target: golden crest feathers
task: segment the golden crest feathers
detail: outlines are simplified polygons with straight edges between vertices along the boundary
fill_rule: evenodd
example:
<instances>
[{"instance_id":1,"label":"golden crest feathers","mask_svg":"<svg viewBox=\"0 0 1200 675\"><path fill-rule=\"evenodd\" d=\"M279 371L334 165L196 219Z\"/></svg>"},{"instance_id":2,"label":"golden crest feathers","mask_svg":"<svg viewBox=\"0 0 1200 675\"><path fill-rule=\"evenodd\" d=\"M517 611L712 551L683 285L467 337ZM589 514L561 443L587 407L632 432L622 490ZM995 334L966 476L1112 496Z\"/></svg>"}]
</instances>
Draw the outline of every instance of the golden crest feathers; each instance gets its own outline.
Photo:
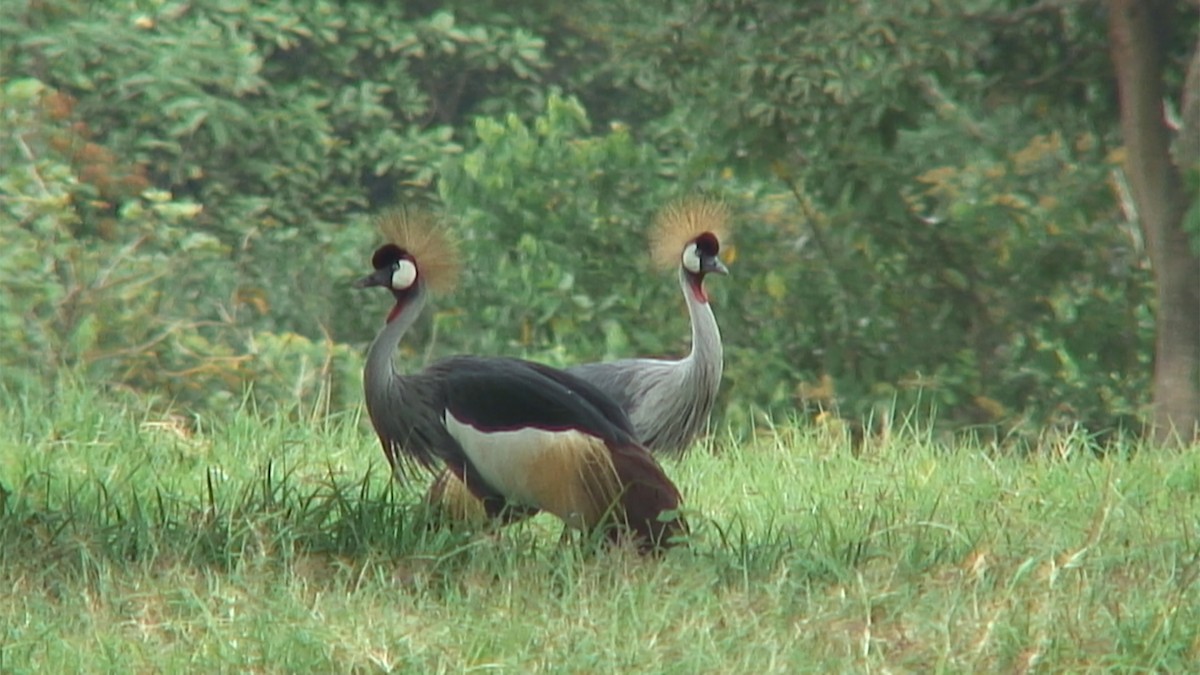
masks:
<instances>
[{"instance_id":1,"label":"golden crest feathers","mask_svg":"<svg viewBox=\"0 0 1200 675\"><path fill-rule=\"evenodd\" d=\"M436 292L445 292L453 289L458 280L461 265L458 244L443 218L426 209L414 207L402 207L385 212L379 216L376 225L386 241L407 252L415 261L420 277L428 288Z\"/></svg>"},{"instance_id":2,"label":"golden crest feathers","mask_svg":"<svg viewBox=\"0 0 1200 675\"><path fill-rule=\"evenodd\" d=\"M679 265L684 247L690 242L704 233L711 233L720 242L725 242L729 231L729 210L723 202L704 197L691 197L674 202L665 207L657 214L654 228L651 234L651 254L653 263L658 267L668 269Z\"/></svg>"}]
</instances>

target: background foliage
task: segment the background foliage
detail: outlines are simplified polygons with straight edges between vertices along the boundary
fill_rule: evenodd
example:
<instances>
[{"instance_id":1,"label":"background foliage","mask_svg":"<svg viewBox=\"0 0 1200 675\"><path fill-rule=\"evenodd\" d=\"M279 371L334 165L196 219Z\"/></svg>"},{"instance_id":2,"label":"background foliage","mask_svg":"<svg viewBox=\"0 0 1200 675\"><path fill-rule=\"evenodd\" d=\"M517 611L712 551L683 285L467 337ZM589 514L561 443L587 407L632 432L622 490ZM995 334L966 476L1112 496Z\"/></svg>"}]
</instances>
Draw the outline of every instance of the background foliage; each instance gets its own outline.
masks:
<instances>
[{"instance_id":1,"label":"background foliage","mask_svg":"<svg viewBox=\"0 0 1200 675\"><path fill-rule=\"evenodd\" d=\"M647 268L643 240L653 212L669 199L699 191L724 197L737 213L731 276L711 284L728 351L723 415L744 422L757 412L829 411L864 420L885 411L935 406L943 423L1019 431L1052 422L1103 431L1136 424L1146 404L1152 341L1150 277L1137 232L1122 208L1116 121L1101 2L1027 4L994 0L923 3L583 2L566 11L556 3L339 3L320 1L91 2L6 2L0 12L4 168L0 174L0 342L5 387L52 381L65 371L203 413L251 393L259 405L310 414L357 404L359 355L385 310L382 299L349 289L375 242L368 216L399 201L439 200L460 225L470 258L467 277L407 346L409 362L456 351L529 355L559 364L629 355L677 354L686 349L686 317L673 277ZM1182 6L1172 41L1174 92L1196 36L1195 9Z\"/></svg>"}]
</instances>

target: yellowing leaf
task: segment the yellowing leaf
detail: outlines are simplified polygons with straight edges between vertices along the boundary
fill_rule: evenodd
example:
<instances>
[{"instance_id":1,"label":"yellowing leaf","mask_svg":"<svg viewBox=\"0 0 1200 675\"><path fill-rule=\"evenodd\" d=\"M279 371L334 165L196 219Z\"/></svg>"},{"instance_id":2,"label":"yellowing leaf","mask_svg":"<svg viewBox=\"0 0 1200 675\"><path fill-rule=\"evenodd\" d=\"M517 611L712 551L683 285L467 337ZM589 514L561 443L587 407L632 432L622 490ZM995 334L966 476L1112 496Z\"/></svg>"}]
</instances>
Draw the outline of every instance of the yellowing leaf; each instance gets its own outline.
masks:
<instances>
[{"instance_id":1,"label":"yellowing leaf","mask_svg":"<svg viewBox=\"0 0 1200 675\"><path fill-rule=\"evenodd\" d=\"M955 175L957 170L953 167L938 167L927 171L918 176L917 181L928 184L941 184L946 182Z\"/></svg>"},{"instance_id":2,"label":"yellowing leaf","mask_svg":"<svg viewBox=\"0 0 1200 675\"><path fill-rule=\"evenodd\" d=\"M835 382L829 373L821 374L819 381L815 383L811 383L803 381L797 386L797 393L801 399L825 402L829 402L834 399L836 392Z\"/></svg>"},{"instance_id":3,"label":"yellowing leaf","mask_svg":"<svg viewBox=\"0 0 1200 675\"><path fill-rule=\"evenodd\" d=\"M993 204L1019 210L1024 210L1029 207L1025 199L1017 195L1008 193L993 196L990 200Z\"/></svg>"},{"instance_id":4,"label":"yellowing leaf","mask_svg":"<svg viewBox=\"0 0 1200 675\"><path fill-rule=\"evenodd\" d=\"M248 305L259 313L264 315L269 312L270 307L265 290L257 287L244 287L238 289L235 293L234 299L236 303Z\"/></svg>"},{"instance_id":5,"label":"yellowing leaf","mask_svg":"<svg viewBox=\"0 0 1200 675\"><path fill-rule=\"evenodd\" d=\"M974 397L973 401L976 407L986 414L991 420L995 420L1004 417L1006 413L1005 407L999 402L987 396L979 395Z\"/></svg>"},{"instance_id":6,"label":"yellowing leaf","mask_svg":"<svg viewBox=\"0 0 1200 675\"><path fill-rule=\"evenodd\" d=\"M767 274L765 281L765 289L768 296L777 301L782 300L786 294L786 286L781 276L776 272L772 271Z\"/></svg>"},{"instance_id":7,"label":"yellowing leaf","mask_svg":"<svg viewBox=\"0 0 1200 675\"><path fill-rule=\"evenodd\" d=\"M732 264L736 261L738 254L737 246L727 245L721 249L721 256L726 264Z\"/></svg>"}]
</instances>

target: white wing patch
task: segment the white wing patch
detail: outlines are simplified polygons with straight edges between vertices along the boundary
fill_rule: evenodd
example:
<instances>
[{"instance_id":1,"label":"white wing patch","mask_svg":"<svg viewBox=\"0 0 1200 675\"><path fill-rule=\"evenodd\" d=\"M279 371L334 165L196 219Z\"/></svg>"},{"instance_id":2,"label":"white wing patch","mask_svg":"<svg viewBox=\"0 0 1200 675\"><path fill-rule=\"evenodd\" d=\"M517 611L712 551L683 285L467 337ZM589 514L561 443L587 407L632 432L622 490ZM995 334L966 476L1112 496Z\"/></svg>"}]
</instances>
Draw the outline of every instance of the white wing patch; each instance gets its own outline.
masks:
<instances>
[{"instance_id":1,"label":"white wing patch","mask_svg":"<svg viewBox=\"0 0 1200 675\"><path fill-rule=\"evenodd\" d=\"M514 504L536 507L554 514L573 527L585 528L594 525L604 516L619 492L619 482L612 464L611 454L603 440L576 430L552 431L528 427L509 431L482 431L457 418L447 409L442 417L449 434L461 445L472 464L486 483Z\"/></svg>"}]
</instances>

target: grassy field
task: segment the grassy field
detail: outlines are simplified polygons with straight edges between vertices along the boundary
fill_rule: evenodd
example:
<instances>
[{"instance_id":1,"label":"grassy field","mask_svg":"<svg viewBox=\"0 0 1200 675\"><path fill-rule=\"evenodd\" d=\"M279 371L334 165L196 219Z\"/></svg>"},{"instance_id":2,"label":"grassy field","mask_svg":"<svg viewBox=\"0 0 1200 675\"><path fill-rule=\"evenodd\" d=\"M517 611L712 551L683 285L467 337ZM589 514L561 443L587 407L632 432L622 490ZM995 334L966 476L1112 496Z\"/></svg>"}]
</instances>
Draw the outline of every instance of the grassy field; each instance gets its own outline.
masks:
<instances>
[{"instance_id":1,"label":"grassy field","mask_svg":"<svg viewBox=\"0 0 1200 675\"><path fill-rule=\"evenodd\" d=\"M1200 453L1130 451L1097 458L1080 438L1065 438L1028 458L972 447L944 447L913 431L856 455L841 440L796 427L764 430L747 438L717 435L718 454L702 452L666 467L685 493L695 532L693 544L657 560L560 543L560 527L546 515L498 534L431 531L415 503L421 486L396 486L386 479L381 453L362 419L260 419L242 410L216 421L162 418L115 394L69 386L51 397L7 394L0 415L0 672L358 671L365 672L874 672L1185 671L1200 662Z\"/></svg>"}]
</instances>

